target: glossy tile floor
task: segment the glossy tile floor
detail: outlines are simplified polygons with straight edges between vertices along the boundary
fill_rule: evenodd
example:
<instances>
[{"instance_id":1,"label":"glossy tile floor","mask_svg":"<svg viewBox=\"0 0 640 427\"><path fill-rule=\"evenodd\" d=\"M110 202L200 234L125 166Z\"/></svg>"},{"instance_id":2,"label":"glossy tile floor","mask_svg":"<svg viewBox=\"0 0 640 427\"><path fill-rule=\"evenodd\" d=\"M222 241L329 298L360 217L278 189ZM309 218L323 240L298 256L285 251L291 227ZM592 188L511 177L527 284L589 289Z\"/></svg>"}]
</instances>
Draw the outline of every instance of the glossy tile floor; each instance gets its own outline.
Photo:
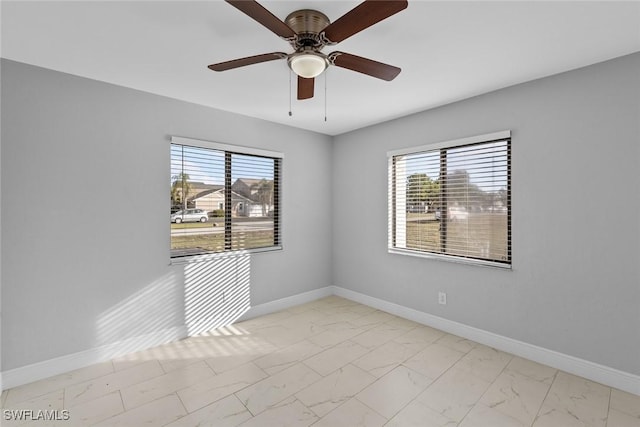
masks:
<instances>
[{"instance_id":1,"label":"glossy tile floor","mask_svg":"<svg viewBox=\"0 0 640 427\"><path fill-rule=\"evenodd\" d=\"M277 427L282 426L350 427L363 426L474 426L491 427L514 426L573 426L640 427L640 396L636 396L439 331L342 298L332 296L195 337L130 355L9 390L2 394L2 407L9 409L67 409L70 420L54 422L40 421L24 424L34 426L239 426ZM3 421L2 426L23 424Z\"/></svg>"}]
</instances>

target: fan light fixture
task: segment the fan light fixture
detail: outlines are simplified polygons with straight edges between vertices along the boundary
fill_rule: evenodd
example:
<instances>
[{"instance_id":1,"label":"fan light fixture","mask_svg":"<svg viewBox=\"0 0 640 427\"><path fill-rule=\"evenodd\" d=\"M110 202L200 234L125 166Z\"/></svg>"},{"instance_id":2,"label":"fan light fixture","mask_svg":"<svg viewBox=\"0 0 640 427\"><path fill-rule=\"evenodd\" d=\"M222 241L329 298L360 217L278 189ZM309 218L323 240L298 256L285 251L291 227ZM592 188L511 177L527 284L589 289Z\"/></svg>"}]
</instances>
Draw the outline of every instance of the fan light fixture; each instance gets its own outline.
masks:
<instances>
[{"instance_id":1,"label":"fan light fixture","mask_svg":"<svg viewBox=\"0 0 640 427\"><path fill-rule=\"evenodd\" d=\"M326 54L321 52L325 46L333 46L407 8L408 0L397 0L383 1L365 0L332 23L324 13L310 9L304 9L293 11L282 21L255 0L224 0L228 3L282 39L288 41L293 49L293 53L271 52L217 63L207 66L213 71L219 72L265 62L286 59L289 67L297 76L297 100L313 99L314 94L315 78L324 72L330 66L346 69L390 82L401 72L400 68L373 60L344 52L336 51ZM289 72L290 79L293 73Z\"/></svg>"},{"instance_id":2,"label":"fan light fixture","mask_svg":"<svg viewBox=\"0 0 640 427\"><path fill-rule=\"evenodd\" d=\"M324 55L311 51L306 52L301 52L293 54L288 61L290 67L296 75L305 78L314 78L321 74L327 67L328 63Z\"/></svg>"}]
</instances>

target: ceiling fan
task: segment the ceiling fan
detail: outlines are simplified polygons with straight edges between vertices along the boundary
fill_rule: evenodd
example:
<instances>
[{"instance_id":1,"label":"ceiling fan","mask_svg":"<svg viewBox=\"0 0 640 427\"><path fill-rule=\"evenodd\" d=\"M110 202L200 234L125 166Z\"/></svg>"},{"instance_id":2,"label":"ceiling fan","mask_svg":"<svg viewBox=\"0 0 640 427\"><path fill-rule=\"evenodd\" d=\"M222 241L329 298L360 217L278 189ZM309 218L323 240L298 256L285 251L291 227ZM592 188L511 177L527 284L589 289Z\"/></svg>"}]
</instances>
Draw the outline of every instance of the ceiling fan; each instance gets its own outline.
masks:
<instances>
[{"instance_id":1,"label":"ceiling fan","mask_svg":"<svg viewBox=\"0 0 640 427\"><path fill-rule=\"evenodd\" d=\"M338 51L327 54L321 52L325 46L336 44L361 31L399 12L407 7L407 0L366 0L332 23L326 15L316 10L304 9L292 12L282 21L257 2L252 0L224 0L258 22L292 45L294 53L275 52L246 57L214 64L207 67L214 71L223 71L254 64L286 58L289 66L297 76L297 96L299 100L312 98L314 94L314 79L332 65L358 72L388 81L392 80L401 72L400 68L344 52Z\"/></svg>"}]
</instances>

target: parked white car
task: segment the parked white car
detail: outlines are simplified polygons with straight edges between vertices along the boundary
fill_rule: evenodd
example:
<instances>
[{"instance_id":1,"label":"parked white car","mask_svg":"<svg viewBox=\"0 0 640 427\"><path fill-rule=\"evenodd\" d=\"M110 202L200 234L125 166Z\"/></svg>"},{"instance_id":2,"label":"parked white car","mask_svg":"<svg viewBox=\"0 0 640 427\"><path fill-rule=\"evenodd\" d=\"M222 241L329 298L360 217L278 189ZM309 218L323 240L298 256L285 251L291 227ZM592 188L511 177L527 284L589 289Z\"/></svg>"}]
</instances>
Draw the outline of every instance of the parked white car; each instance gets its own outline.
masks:
<instances>
[{"instance_id":1,"label":"parked white car","mask_svg":"<svg viewBox=\"0 0 640 427\"><path fill-rule=\"evenodd\" d=\"M202 209L187 209L185 210L180 210L171 215L171 222L178 224L184 222L207 222L208 218L208 212Z\"/></svg>"}]
</instances>

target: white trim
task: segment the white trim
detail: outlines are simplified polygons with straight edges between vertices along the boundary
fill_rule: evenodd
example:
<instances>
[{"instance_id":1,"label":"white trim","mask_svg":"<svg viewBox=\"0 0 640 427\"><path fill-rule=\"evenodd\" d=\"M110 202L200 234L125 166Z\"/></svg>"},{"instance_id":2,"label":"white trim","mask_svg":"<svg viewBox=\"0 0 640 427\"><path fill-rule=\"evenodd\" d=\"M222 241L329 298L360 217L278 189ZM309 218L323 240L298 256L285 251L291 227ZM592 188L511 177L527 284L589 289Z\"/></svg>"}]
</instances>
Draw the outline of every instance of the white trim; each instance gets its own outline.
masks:
<instances>
[{"instance_id":1,"label":"white trim","mask_svg":"<svg viewBox=\"0 0 640 427\"><path fill-rule=\"evenodd\" d=\"M120 356L182 339L188 336L187 326L178 326L138 337L132 338L111 344L47 360L5 371L0 373L1 385L7 389L15 387L81 368L90 365L103 362ZM251 318L271 313L332 295L333 287L329 286L287 297L251 307L237 322Z\"/></svg>"},{"instance_id":2,"label":"white trim","mask_svg":"<svg viewBox=\"0 0 640 427\"><path fill-rule=\"evenodd\" d=\"M640 396L640 376L622 371L572 356L530 344L426 313L340 287L333 286L333 294L346 298L431 327L525 358L576 375Z\"/></svg>"},{"instance_id":3,"label":"white trim","mask_svg":"<svg viewBox=\"0 0 640 427\"><path fill-rule=\"evenodd\" d=\"M299 294L283 298L251 307L237 322L268 314L332 295L343 297L434 328L534 361L640 396L640 376L622 371L575 357L496 334L380 299L336 286L328 286ZM187 337L187 326L182 326L168 329L143 336L33 364L0 373L0 384L8 389L93 364L98 363L129 353L178 340Z\"/></svg>"},{"instance_id":4,"label":"white trim","mask_svg":"<svg viewBox=\"0 0 640 427\"><path fill-rule=\"evenodd\" d=\"M283 251L283 245L277 245L268 247L226 251L222 252L209 253L176 257L170 259L169 265L181 265L200 262L208 262L213 260L217 260L221 258L228 258L246 256L253 254L260 253L278 251Z\"/></svg>"},{"instance_id":5,"label":"white trim","mask_svg":"<svg viewBox=\"0 0 640 427\"><path fill-rule=\"evenodd\" d=\"M237 320L238 322L286 309L291 307L309 302L332 295L334 286L328 286L326 287L317 289L272 301L258 305L252 307Z\"/></svg>"},{"instance_id":6,"label":"white trim","mask_svg":"<svg viewBox=\"0 0 640 427\"><path fill-rule=\"evenodd\" d=\"M256 148L236 145L225 144L211 141L175 136L171 136L171 143L217 150L241 154L246 154L267 157L284 158L284 153Z\"/></svg>"},{"instance_id":7,"label":"white trim","mask_svg":"<svg viewBox=\"0 0 640 427\"><path fill-rule=\"evenodd\" d=\"M187 337L187 328L183 326L178 326L147 334L139 337L135 337L111 344L39 362L2 372L2 386L8 389L94 364L103 362L124 355L178 340Z\"/></svg>"},{"instance_id":8,"label":"white trim","mask_svg":"<svg viewBox=\"0 0 640 427\"><path fill-rule=\"evenodd\" d=\"M389 247L388 249L388 253L393 254L404 255L422 258L441 260L461 264L498 268L505 270L512 270L512 264L501 263L487 260L468 258L453 255L441 254L430 252L421 251L401 248Z\"/></svg>"},{"instance_id":9,"label":"white trim","mask_svg":"<svg viewBox=\"0 0 640 427\"><path fill-rule=\"evenodd\" d=\"M462 138L454 140L437 142L429 144L388 151L386 156L390 157L402 155L406 154L410 154L450 147L499 140L509 138L511 137L511 130L505 130L486 134Z\"/></svg>"}]
</instances>

